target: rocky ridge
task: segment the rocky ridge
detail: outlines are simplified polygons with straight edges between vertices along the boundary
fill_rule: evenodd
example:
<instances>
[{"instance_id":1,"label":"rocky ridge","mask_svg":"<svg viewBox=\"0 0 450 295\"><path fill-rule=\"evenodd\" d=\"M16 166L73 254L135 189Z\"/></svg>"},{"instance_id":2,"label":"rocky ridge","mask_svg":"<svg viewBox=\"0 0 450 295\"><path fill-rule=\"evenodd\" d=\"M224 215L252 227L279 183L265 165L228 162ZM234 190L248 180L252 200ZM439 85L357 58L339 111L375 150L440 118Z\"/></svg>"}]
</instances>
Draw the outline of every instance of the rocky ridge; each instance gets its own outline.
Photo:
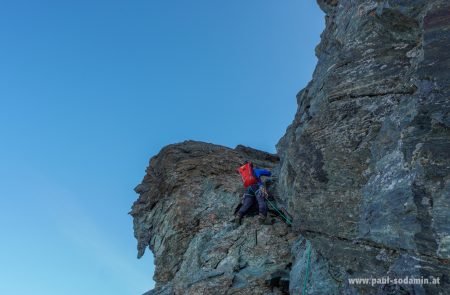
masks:
<instances>
[{"instance_id":1,"label":"rocky ridge","mask_svg":"<svg viewBox=\"0 0 450 295\"><path fill-rule=\"evenodd\" d=\"M152 158L143 181L135 190L141 195L130 213L134 218L135 235L138 241L139 257L143 255L146 247L150 247L155 256L156 269L154 278L157 283L156 288L149 294L262 294L282 294L287 292L289 285L290 255L290 246L296 237L282 220L270 214L270 224L259 224L255 218L245 218L241 227L230 221L243 190L236 168L245 160L251 160L258 166L272 169L278 164L279 158L273 155L241 146L234 149L198 142L189 141L165 147L156 157Z\"/></svg>"},{"instance_id":2,"label":"rocky ridge","mask_svg":"<svg viewBox=\"0 0 450 295\"><path fill-rule=\"evenodd\" d=\"M155 274L156 288L148 294L301 294L306 285L306 294L447 294L450 289L450 156L450 2L442 0L398 0L394 1L318 0L319 5L326 14L326 27L316 51L318 63L311 82L297 95L298 109L294 120L277 146L277 156L241 146L234 149L193 141L167 146L151 160L142 183L134 189L140 196L131 209L140 257L148 246L155 255L156 270ZM258 166L274 170L277 178L271 185L271 193L277 204L293 214L292 228L272 213L270 224L259 225L254 218L246 218L240 227L228 222L243 190L235 169L244 160L252 160ZM350 285L349 278L386 278L439 278L441 284L419 285L398 284Z\"/></svg>"}]
</instances>

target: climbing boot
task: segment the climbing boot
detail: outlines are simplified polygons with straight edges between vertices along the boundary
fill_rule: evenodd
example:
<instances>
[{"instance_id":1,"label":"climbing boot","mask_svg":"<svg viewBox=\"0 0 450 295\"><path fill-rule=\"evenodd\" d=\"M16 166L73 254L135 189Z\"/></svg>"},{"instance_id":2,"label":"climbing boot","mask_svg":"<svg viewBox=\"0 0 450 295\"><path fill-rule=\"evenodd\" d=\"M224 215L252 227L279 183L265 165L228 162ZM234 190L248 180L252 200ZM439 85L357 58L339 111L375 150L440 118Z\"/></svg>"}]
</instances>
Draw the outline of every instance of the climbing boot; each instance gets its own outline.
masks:
<instances>
[{"instance_id":1,"label":"climbing boot","mask_svg":"<svg viewBox=\"0 0 450 295\"><path fill-rule=\"evenodd\" d=\"M266 218L266 216L262 214L259 214L258 219L260 224L265 224Z\"/></svg>"},{"instance_id":2,"label":"climbing boot","mask_svg":"<svg viewBox=\"0 0 450 295\"><path fill-rule=\"evenodd\" d=\"M231 219L231 223L232 222L238 225L241 225L242 219L242 218L238 213L236 216L233 216L235 217Z\"/></svg>"}]
</instances>

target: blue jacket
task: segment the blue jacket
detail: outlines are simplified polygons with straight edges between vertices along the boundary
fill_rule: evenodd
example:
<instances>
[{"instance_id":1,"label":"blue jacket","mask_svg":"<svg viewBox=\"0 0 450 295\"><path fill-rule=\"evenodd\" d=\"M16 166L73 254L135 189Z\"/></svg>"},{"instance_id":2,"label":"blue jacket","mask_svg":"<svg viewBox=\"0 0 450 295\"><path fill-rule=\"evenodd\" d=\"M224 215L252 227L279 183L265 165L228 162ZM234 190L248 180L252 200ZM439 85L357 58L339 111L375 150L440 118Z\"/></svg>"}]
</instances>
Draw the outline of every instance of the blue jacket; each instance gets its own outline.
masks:
<instances>
[{"instance_id":1,"label":"blue jacket","mask_svg":"<svg viewBox=\"0 0 450 295\"><path fill-rule=\"evenodd\" d=\"M261 185L262 183L261 178L259 177L264 176L271 176L271 172L265 169L263 169L253 168L253 172L258 181L258 184Z\"/></svg>"}]
</instances>

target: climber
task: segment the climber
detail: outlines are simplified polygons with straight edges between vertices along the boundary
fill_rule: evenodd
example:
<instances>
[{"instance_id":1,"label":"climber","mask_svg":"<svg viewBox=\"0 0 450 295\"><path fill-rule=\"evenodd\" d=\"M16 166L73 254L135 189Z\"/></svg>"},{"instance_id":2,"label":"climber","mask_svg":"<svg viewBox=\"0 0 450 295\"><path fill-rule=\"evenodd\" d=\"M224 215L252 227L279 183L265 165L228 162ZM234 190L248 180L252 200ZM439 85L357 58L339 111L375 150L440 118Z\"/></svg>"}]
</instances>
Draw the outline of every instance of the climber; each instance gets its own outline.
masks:
<instances>
[{"instance_id":1,"label":"climber","mask_svg":"<svg viewBox=\"0 0 450 295\"><path fill-rule=\"evenodd\" d=\"M267 216L267 205L265 201L266 193L264 185L261 180L261 176L271 176L271 172L267 170L253 167L253 162L245 161L242 166L238 168L238 171L241 176L246 191L243 196L243 200L242 205L235 217L233 221L240 224L243 217L255 202L255 198L258 205L259 215L259 219L260 223L264 223Z\"/></svg>"}]
</instances>

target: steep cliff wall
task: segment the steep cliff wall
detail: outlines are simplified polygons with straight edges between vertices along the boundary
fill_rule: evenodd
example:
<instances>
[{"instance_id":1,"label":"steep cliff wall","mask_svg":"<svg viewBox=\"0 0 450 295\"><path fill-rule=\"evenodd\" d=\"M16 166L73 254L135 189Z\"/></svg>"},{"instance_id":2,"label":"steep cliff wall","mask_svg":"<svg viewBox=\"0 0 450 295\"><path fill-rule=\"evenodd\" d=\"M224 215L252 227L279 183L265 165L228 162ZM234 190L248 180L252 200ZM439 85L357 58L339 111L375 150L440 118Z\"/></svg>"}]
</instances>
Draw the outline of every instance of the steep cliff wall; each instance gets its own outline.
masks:
<instances>
[{"instance_id":1,"label":"steep cliff wall","mask_svg":"<svg viewBox=\"0 0 450 295\"><path fill-rule=\"evenodd\" d=\"M322 273L312 270L311 289L324 287L317 281L326 282L327 293L338 293L344 289L349 292L400 292L400 289L411 294L449 293L450 223L450 6L449 1L359 1L341 0L337 1L319 1L326 14L326 27L316 51L319 61L311 82L298 95L298 110L294 121L277 146L281 160L279 194L288 204L288 208L295 216L294 229L301 231L312 244L317 255L315 263L328 269ZM424 277L433 276L441 278L441 286L345 286L348 277L381 277L387 275ZM291 272L291 282L302 280L301 272ZM303 249L296 254L297 261L302 265Z\"/></svg>"},{"instance_id":2,"label":"steep cliff wall","mask_svg":"<svg viewBox=\"0 0 450 295\"><path fill-rule=\"evenodd\" d=\"M297 95L298 109L294 120L277 146L279 157L244 147L233 149L192 141L168 146L151 160L143 181L136 189L140 196L131 209L140 257L148 246L155 255L156 271L155 275L156 287L151 294L300 294L305 288L307 294L448 294L450 285L450 49L450 3L445 0L318 0L319 4L326 14L326 28L316 49L318 63L311 82ZM235 168L246 159L254 161L256 165L274 170L278 177L271 190L279 205L284 205L293 216L293 226L289 227L272 214L270 224L260 226L253 217L248 218L238 227L229 220L243 190ZM387 276L394 278L439 278L439 285L384 284L372 285L350 285L348 278L380 278Z\"/></svg>"}]
</instances>

